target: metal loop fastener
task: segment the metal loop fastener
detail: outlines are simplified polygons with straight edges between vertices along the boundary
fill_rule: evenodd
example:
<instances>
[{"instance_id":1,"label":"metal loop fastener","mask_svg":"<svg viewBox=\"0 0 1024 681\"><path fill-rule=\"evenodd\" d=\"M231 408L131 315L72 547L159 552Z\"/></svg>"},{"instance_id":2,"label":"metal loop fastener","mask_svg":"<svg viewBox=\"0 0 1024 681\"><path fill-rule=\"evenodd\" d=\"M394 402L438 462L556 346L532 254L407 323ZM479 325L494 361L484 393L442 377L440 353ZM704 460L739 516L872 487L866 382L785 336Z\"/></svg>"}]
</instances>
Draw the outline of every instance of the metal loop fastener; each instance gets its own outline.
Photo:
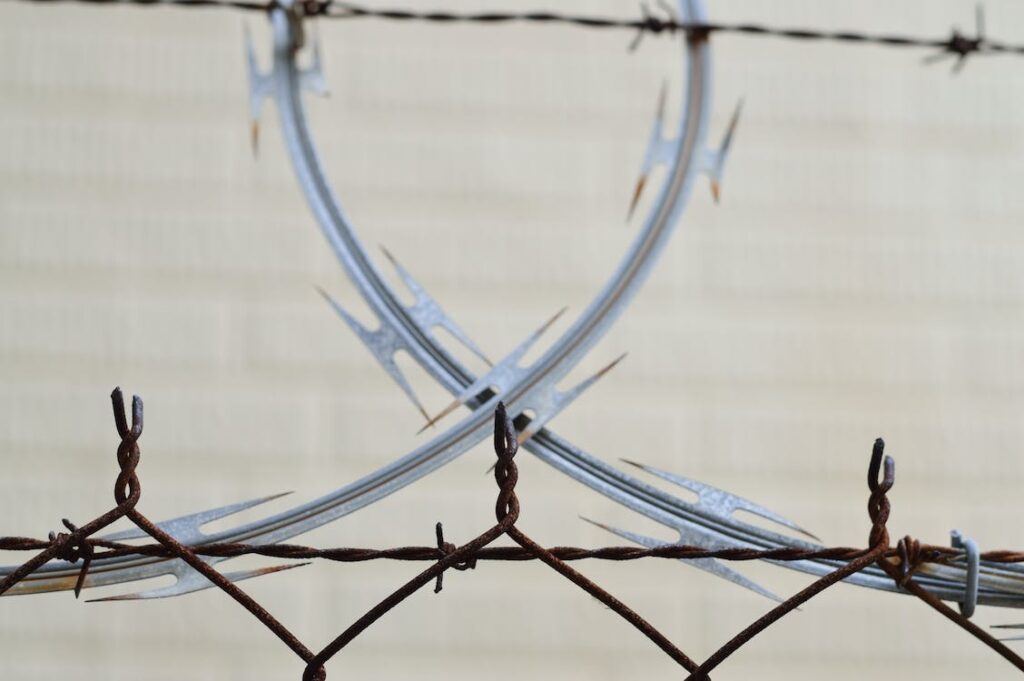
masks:
<instances>
[{"instance_id":1,"label":"metal loop fastener","mask_svg":"<svg viewBox=\"0 0 1024 681\"><path fill-rule=\"evenodd\" d=\"M964 538L958 530L952 530L951 535L951 545L955 548L963 550L967 566L965 597L959 604L960 613L966 618L970 618L975 612L978 597L979 585L980 552L975 541L969 538Z\"/></svg>"}]
</instances>

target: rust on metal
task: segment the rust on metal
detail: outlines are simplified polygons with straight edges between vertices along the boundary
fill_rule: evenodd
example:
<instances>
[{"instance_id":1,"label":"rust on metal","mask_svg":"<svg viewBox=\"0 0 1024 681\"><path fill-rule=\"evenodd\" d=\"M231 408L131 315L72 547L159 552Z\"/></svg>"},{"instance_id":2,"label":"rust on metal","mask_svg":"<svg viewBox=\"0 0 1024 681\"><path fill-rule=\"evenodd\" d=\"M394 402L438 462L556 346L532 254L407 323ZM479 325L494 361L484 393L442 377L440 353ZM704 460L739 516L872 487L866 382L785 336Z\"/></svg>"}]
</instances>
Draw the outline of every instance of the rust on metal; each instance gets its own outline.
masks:
<instances>
[{"instance_id":1,"label":"rust on metal","mask_svg":"<svg viewBox=\"0 0 1024 681\"><path fill-rule=\"evenodd\" d=\"M47 540L0 536L0 549L39 552L0 582L0 595L52 559L83 563L78 575L67 577L65 587L75 588L76 597L87 580L90 563L103 558L128 555L178 557L245 608L304 661L303 681L325 681L325 665L353 639L423 586L433 581L435 594L442 590L442 577L447 570L469 571L485 560L519 561L540 560L623 618L689 673L688 679L701 680L755 636L823 590L876 563L902 589L915 596L990 647L1018 669L1024 671L1024 659L915 581L915 572L926 563L946 564L957 558L960 552L952 547L926 545L906 535L891 547L887 525L891 506L887 495L896 480L894 459L884 455L884 441L875 441L868 469L870 527L867 548L834 547L814 550L791 548L764 550L730 548L714 550L671 544L654 547L607 547L591 549L560 546L545 549L518 528L521 507L515 490L520 475L514 459L519 447L519 433L501 402L495 411L493 476L498 489L495 507L496 524L460 547L446 540L441 523L435 525L436 546L411 546L388 549L342 548L320 549L298 545L182 544L159 528L136 508L142 492L136 470L141 455L138 443L143 428L143 404L137 396L133 399L130 425L119 388L110 395L120 442L117 448L118 476L113 490L117 506L82 526L63 520L67 532L51 533ZM759 617L699 664L628 606L566 563L586 559L627 561L641 558L751 560L801 560L809 557L833 559L845 563ZM377 560L429 561L430 565L356 620L321 650L313 652L267 610L200 556L228 558L248 554L291 559L322 559L346 563ZM126 517L158 543L137 545L91 537L121 517ZM1024 553L1011 551L989 551L983 557L1000 562L1023 562ZM304 564L262 567L255 574L268 574ZM508 536L517 546L489 547L500 536Z\"/></svg>"}]
</instances>

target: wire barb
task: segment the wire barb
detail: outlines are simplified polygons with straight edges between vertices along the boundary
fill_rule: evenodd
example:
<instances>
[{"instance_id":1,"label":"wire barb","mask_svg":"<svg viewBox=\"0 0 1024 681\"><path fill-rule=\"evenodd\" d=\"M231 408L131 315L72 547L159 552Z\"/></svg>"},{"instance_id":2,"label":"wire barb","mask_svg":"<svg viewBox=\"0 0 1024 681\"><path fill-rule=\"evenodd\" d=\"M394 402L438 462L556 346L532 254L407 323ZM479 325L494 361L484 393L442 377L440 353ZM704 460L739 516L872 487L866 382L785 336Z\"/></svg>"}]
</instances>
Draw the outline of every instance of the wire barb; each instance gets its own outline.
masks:
<instances>
[{"instance_id":1,"label":"wire barb","mask_svg":"<svg viewBox=\"0 0 1024 681\"><path fill-rule=\"evenodd\" d=\"M441 560L457 550L455 545L444 540L443 527L441 522L437 522L435 526L435 532L439 557ZM475 569L477 561L477 557L473 556L463 561L450 566L454 569L460 571ZM441 593L443 586L443 579L444 571L437 573L435 584L434 593Z\"/></svg>"},{"instance_id":2,"label":"wire barb","mask_svg":"<svg viewBox=\"0 0 1024 681\"><path fill-rule=\"evenodd\" d=\"M73 564L77 563L82 558L82 566L74 587L75 599L79 598L82 587L93 559L94 551L93 543L88 538L73 539L73 535L79 529L65 517L61 522L73 534L49 532L49 541L57 546L57 553L55 557Z\"/></svg>"},{"instance_id":3,"label":"wire barb","mask_svg":"<svg viewBox=\"0 0 1024 681\"><path fill-rule=\"evenodd\" d=\"M932 64L949 57L956 57L952 69L954 75L960 72L965 64L968 56L981 52L986 43L985 32L984 9L980 3L976 7L976 30L974 38L962 34L957 27L953 28L949 39L942 47L941 51L924 59L924 64Z\"/></svg>"}]
</instances>

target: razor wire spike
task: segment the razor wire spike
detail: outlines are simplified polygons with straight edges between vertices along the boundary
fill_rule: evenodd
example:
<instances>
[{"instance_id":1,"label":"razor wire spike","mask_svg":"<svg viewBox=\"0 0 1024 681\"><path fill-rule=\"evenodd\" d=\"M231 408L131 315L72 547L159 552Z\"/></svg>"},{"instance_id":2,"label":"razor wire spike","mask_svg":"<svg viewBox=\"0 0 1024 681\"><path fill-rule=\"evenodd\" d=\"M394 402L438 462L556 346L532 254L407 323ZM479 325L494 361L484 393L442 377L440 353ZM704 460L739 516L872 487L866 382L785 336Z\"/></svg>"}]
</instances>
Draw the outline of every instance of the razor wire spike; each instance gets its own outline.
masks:
<instances>
[{"instance_id":1,"label":"razor wire spike","mask_svg":"<svg viewBox=\"0 0 1024 681\"><path fill-rule=\"evenodd\" d=\"M704 160L705 164L704 171L709 176L711 193L715 204L719 203L725 163L727 159L743 107L743 99L740 99L734 110L721 143L717 149L706 149Z\"/></svg>"},{"instance_id":2,"label":"razor wire spike","mask_svg":"<svg viewBox=\"0 0 1024 681\"><path fill-rule=\"evenodd\" d=\"M293 492L289 491L235 503L192 514L181 516L157 523L157 526L183 544L197 544L207 539L208 535L201 531L202 527L211 522L288 495ZM111 541L120 541L145 538L149 535L136 526L126 530L101 536L100 539Z\"/></svg>"},{"instance_id":3,"label":"razor wire spike","mask_svg":"<svg viewBox=\"0 0 1024 681\"><path fill-rule=\"evenodd\" d=\"M329 96L329 90L323 70L320 33L318 28L314 27L310 64L305 68L300 70L300 79L303 89L319 96Z\"/></svg>"},{"instance_id":4,"label":"razor wire spike","mask_svg":"<svg viewBox=\"0 0 1024 681\"><path fill-rule=\"evenodd\" d=\"M1005 624L989 625L994 629L1024 629L1024 624L1015 623L1017 624ZM1013 636L1009 637L1004 637L998 640L1005 642L1019 641L1024 640L1024 636Z\"/></svg>"},{"instance_id":5,"label":"razor wire spike","mask_svg":"<svg viewBox=\"0 0 1024 681\"><path fill-rule=\"evenodd\" d=\"M382 324L377 330L371 331L364 326L349 313L332 297L325 291L318 287L318 291L328 302L339 316L359 338L379 363L413 403L424 418L429 420L429 416L404 375L395 362L394 355L399 350L404 349L404 344L401 339L389 326Z\"/></svg>"},{"instance_id":6,"label":"razor wire spike","mask_svg":"<svg viewBox=\"0 0 1024 681\"><path fill-rule=\"evenodd\" d=\"M281 114L278 118L302 188L340 261L378 318L409 344L406 349L416 361L455 395L474 378L408 315L394 314L402 305L372 266L332 192L316 154L302 104L296 55L296 28L287 10L291 0L284 0L269 11L274 41L274 97ZM635 242L647 248L631 248L612 277L570 332L565 333L518 383L534 385L570 369L620 313L644 280L650 264L665 242L688 195L689 179L699 171L694 153L681 153L671 166L665 183L668 187ZM304 505L277 515L271 525L268 520L255 521L244 526L246 534L277 542L321 525L364 506L416 480L469 449L488 429L478 414L471 414L463 423L373 474L365 480L389 480L386 485L363 486L352 482L319 499L320 509L312 514ZM616 473L609 465L592 457L551 433L531 440L526 448L553 464L565 463L565 472L614 499L636 508L643 503L630 487L640 483L628 480L623 488L605 488L604 480ZM700 149L703 145L710 77L710 54L707 42L687 41L682 47L688 81L682 113L688 123L679 128L687 149ZM141 569L114 558L119 565L105 575L106 584L164 573L168 562L155 561ZM680 10L688 19L699 21L706 19L700 0L680 0ZM37 590L60 589L59 570L48 570L31 586ZM573 461L590 457L601 478ZM222 539L235 538L243 527L218 533Z\"/></svg>"},{"instance_id":7,"label":"razor wire spike","mask_svg":"<svg viewBox=\"0 0 1024 681\"><path fill-rule=\"evenodd\" d=\"M644 157L633 193L627 215L627 222L631 219L641 197L650 174L658 165L665 165L671 162L674 150L678 140L674 138L666 138L663 132L667 91L667 83L663 81L659 93L655 116Z\"/></svg>"},{"instance_id":8,"label":"razor wire spike","mask_svg":"<svg viewBox=\"0 0 1024 681\"><path fill-rule=\"evenodd\" d=\"M252 40L251 32L248 23L244 23L244 36L246 53L249 89L250 129L250 143L254 156L258 153L260 120L264 101L273 96L273 73L261 71Z\"/></svg>"},{"instance_id":9,"label":"razor wire spike","mask_svg":"<svg viewBox=\"0 0 1024 681\"><path fill-rule=\"evenodd\" d=\"M440 327L445 329L458 341L489 366L493 366L491 362L479 347L443 309L440 305L415 279L387 248L381 244L380 248L406 287L414 297L415 301L412 306L407 306L406 310L424 328Z\"/></svg>"},{"instance_id":10,"label":"razor wire spike","mask_svg":"<svg viewBox=\"0 0 1024 681\"><path fill-rule=\"evenodd\" d=\"M679 562L703 570L777 602L783 601L780 597L737 571L712 558L678 560ZM581 516L582 520L624 539L649 548L671 545L672 543L618 528ZM675 544L695 546L711 550L726 548L734 548L736 544L726 544L712 541L690 528L680 527L674 528L679 534L679 541Z\"/></svg>"},{"instance_id":11,"label":"razor wire spike","mask_svg":"<svg viewBox=\"0 0 1024 681\"><path fill-rule=\"evenodd\" d=\"M516 402L521 410L531 409L534 413L527 426L522 429L518 436L518 442L521 444L538 432L550 421L596 382L608 373L626 357L625 352L607 365L569 390L561 391L550 385L540 386Z\"/></svg>"},{"instance_id":12,"label":"razor wire spike","mask_svg":"<svg viewBox=\"0 0 1024 681\"><path fill-rule=\"evenodd\" d=\"M178 596L196 592L216 587L211 581L191 567L182 562L179 567L173 573L177 580L171 585L143 591L91 599L85 602L99 602L158 599ZM308 565L309 561L299 563L285 564L227 572L222 575L232 582L237 582ZM227 560L222 558L202 557L204 561L211 565Z\"/></svg>"},{"instance_id":13,"label":"razor wire spike","mask_svg":"<svg viewBox=\"0 0 1024 681\"><path fill-rule=\"evenodd\" d=\"M966 538L957 530L952 530L951 535L951 545L955 548L965 551L962 557L966 562L966 572L964 599L958 603L961 614L968 619L974 614L978 600L980 555L976 542L970 538Z\"/></svg>"},{"instance_id":14,"label":"razor wire spike","mask_svg":"<svg viewBox=\"0 0 1024 681\"><path fill-rule=\"evenodd\" d=\"M402 307L387 283L380 279L338 203L320 166L301 102L299 69L296 64L296 28L284 8L290 1L284 0L270 11L275 43L273 76L275 100L283 115L278 116L299 180L314 213L346 271L378 318L401 340L412 358L455 395L475 379L410 316L393 314ZM709 42L691 34L683 46L688 74L678 140L658 202L616 272L578 320L513 387L518 390L563 376L602 335L636 292L667 240L687 197L694 175L700 172L700 151L704 146L711 74ZM529 451L592 489L668 527L686 526L716 538L720 545L774 547L807 544L739 521L724 522L720 517L629 476L546 429L525 444ZM364 478L320 497L315 513L305 504L268 518L218 533L219 539L230 540L243 536L273 543L308 531L365 506L418 479L472 448L490 429L476 411L446 433ZM112 558L103 574L90 574L90 584L110 584L166 574L175 561L154 560L141 567L128 560ZM919 574L918 582L948 601L962 596L963 584L943 566L933 566L935 574ZM68 570L53 565L18 592L22 593L66 589ZM1009 605L1024 605L1024 596L1004 589L987 574L982 581L981 602ZM845 580L861 586L896 591L894 583L880 568L870 567ZM788 567L821 576L835 569L833 562L808 560L787 563ZM699 0L680 0L680 8L685 20L700 24L708 20ZM1000 566L1001 572L1024 576L1024 566Z\"/></svg>"},{"instance_id":15,"label":"razor wire spike","mask_svg":"<svg viewBox=\"0 0 1024 681\"><path fill-rule=\"evenodd\" d=\"M698 498L697 504L709 511L725 519L733 519L736 511L746 511L804 535L816 541L821 541L816 536L797 524L763 506L714 486L627 459L620 459L625 463L657 477L694 492Z\"/></svg>"},{"instance_id":16,"label":"razor wire spike","mask_svg":"<svg viewBox=\"0 0 1024 681\"><path fill-rule=\"evenodd\" d=\"M567 308L562 308L521 342L507 355L495 364L485 373L476 379L455 396L454 400L433 417L428 417L426 424L417 432L421 433L462 405L467 403L486 390L491 390L498 395L503 395L528 372L520 366L521 360L537 341L565 312Z\"/></svg>"}]
</instances>

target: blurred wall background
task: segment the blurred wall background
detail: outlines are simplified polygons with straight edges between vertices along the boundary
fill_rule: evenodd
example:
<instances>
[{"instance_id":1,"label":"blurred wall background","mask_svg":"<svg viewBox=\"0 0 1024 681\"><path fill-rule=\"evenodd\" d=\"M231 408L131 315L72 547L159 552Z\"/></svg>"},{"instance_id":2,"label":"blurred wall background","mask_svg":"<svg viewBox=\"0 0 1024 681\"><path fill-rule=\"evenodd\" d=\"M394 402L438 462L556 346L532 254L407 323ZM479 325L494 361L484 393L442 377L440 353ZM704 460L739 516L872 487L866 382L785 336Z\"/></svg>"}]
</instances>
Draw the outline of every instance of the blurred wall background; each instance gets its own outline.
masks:
<instances>
[{"instance_id":1,"label":"blurred wall background","mask_svg":"<svg viewBox=\"0 0 1024 681\"><path fill-rule=\"evenodd\" d=\"M746 105L718 207L701 181L670 245L639 298L577 372L580 377L627 350L630 357L551 425L598 456L641 460L752 498L811 529L831 545L862 545L867 538L864 474L873 437L884 434L899 468L890 531L942 544L959 527L986 549L1024 546L1016 507L1024 477L1024 334L1023 61L1006 57L974 59L958 77L918 64L923 52L716 36L714 140L740 96ZM263 18L226 11L2 4L0 23L0 534L44 536L64 517L83 521L110 507L116 442L107 396L115 384L146 398L141 510L156 519L289 489L296 493L260 514L312 498L375 469L416 446L420 417L313 289L317 284L364 313L300 196L268 106L258 159L249 150L243 23L264 49L270 42ZM623 219L662 80L678 95L678 44L653 37L629 55L630 34L549 27L435 27L340 20L319 24L332 97L310 103L311 116L334 186L367 243L390 248L492 357L500 356L564 304L577 315L612 270L634 231ZM491 565L447 576L442 595L423 591L366 633L330 664L330 678L466 679L508 674L551 679L676 678L674 663L594 601L540 565ZM224 595L212 590L162 602L85 604L64 593L9 599L0 604L0 675L6 679L285 679L302 671L292 654ZM721 668L715 679L858 679L883 673L942 679L1010 677L1011 667L915 600L840 585L764 633ZM494 495L488 447L479 447L434 475L370 508L300 539L321 546L430 544L437 519L457 543L490 525ZM650 619L687 652L701 659L771 606L771 602L680 564L649 561L627 565L587 563L582 569ZM312 647L319 647L419 568L380 562L360 565L317 564L243 585ZM713 2L713 19L934 35L973 25L973 2ZM525 454L520 463L521 527L544 544L607 545L618 541L577 519L582 515L672 539L672 534L598 496ZM1020 41L1024 7L1005 1L986 3L991 35ZM753 565L744 571L781 595L808 581L776 567ZM556 9L633 16L633 3L559 2ZM430 410L447 398L408 362L410 376ZM1024 621L1022 613L981 609L980 624ZM500 9L516 5L451 0L439 7Z\"/></svg>"}]
</instances>

